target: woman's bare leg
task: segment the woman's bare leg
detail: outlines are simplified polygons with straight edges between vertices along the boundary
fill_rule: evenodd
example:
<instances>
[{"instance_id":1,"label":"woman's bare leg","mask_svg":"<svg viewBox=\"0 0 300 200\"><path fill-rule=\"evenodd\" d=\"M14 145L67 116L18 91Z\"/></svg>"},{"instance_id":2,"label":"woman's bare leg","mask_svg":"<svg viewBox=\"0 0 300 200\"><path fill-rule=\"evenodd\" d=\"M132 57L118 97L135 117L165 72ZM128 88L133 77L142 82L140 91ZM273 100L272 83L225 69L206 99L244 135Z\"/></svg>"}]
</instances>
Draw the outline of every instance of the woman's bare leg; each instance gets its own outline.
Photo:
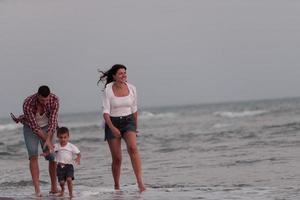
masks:
<instances>
[{"instance_id":1,"label":"woman's bare leg","mask_svg":"<svg viewBox=\"0 0 300 200\"><path fill-rule=\"evenodd\" d=\"M129 154L131 161L132 165L136 178L140 192L142 192L146 190L142 178L142 172L141 161L138 150L136 142L136 134L133 132L128 132L124 134L124 138L126 142L127 146L127 150Z\"/></svg>"},{"instance_id":2,"label":"woman's bare leg","mask_svg":"<svg viewBox=\"0 0 300 200\"><path fill-rule=\"evenodd\" d=\"M112 158L112 163L111 167L114 181L115 184L114 187L117 190L121 189L120 188L120 182L121 164L122 160L121 149L121 139L112 139L108 141L109 146Z\"/></svg>"}]
</instances>

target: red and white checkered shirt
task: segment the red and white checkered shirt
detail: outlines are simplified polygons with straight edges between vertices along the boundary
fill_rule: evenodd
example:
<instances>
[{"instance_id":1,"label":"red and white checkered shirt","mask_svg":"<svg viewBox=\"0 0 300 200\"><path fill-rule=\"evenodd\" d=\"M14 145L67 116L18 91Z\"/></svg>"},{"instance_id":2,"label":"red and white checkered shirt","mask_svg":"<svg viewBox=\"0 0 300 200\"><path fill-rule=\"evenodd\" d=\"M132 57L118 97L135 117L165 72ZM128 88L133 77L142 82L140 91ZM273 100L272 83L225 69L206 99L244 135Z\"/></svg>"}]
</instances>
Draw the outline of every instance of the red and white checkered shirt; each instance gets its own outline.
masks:
<instances>
[{"instance_id":1,"label":"red and white checkered shirt","mask_svg":"<svg viewBox=\"0 0 300 200\"><path fill-rule=\"evenodd\" d=\"M24 115L21 116L27 125L32 129L34 133L37 133L41 128L37 123L36 119L37 105L37 100L38 95L37 93L30 96L25 99L23 105L23 109ZM45 113L49 120L48 123L48 128L47 132L54 132L58 125L58 116L59 104L59 100L57 96L51 93L50 92L50 97L48 102L44 108Z\"/></svg>"}]
</instances>

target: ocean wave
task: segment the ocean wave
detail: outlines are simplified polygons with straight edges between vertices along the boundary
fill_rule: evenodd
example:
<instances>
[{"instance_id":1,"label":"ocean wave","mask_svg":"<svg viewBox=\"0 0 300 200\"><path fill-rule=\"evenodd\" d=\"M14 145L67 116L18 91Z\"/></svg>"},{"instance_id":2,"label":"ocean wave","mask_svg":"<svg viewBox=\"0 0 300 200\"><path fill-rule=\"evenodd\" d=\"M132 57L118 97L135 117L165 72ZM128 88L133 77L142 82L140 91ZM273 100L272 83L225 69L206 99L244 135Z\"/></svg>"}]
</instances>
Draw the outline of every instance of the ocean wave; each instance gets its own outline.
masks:
<instances>
[{"instance_id":1,"label":"ocean wave","mask_svg":"<svg viewBox=\"0 0 300 200\"><path fill-rule=\"evenodd\" d=\"M101 125L101 121L93 122L85 122L83 119L83 122L59 122L59 126L65 126L69 128L79 128L96 127L100 127ZM19 123L19 124L14 123L11 123L7 124L0 124L0 132L9 131L17 130L23 127L23 125Z\"/></svg>"},{"instance_id":2,"label":"ocean wave","mask_svg":"<svg viewBox=\"0 0 300 200\"><path fill-rule=\"evenodd\" d=\"M180 188L184 188L189 186L182 184L168 184L170 183L162 184L158 183L156 184L149 184L147 185L151 188L157 189L158 188L173 188L171 189Z\"/></svg>"},{"instance_id":3,"label":"ocean wave","mask_svg":"<svg viewBox=\"0 0 300 200\"><path fill-rule=\"evenodd\" d=\"M85 143L85 142L90 144L91 143L98 143L102 141L102 139L98 137L92 137L88 138L84 137L86 138L73 139L72 142L76 144L76 143L80 144L78 143Z\"/></svg>"},{"instance_id":4,"label":"ocean wave","mask_svg":"<svg viewBox=\"0 0 300 200\"><path fill-rule=\"evenodd\" d=\"M0 156L11 156L12 154L8 152L0 152Z\"/></svg>"},{"instance_id":5,"label":"ocean wave","mask_svg":"<svg viewBox=\"0 0 300 200\"><path fill-rule=\"evenodd\" d=\"M23 125L14 123L11 123L7 124L0 124L0 132L5 131L9 131L16 130L22 127L22 126Z\"/></svg>"},{"instance_id":6,"label":"ocean wave","mask_svg":"<svg viewBox=\"0 0 300 200\"><path fill-rule=\"evenodd\" d=\"M15 182L14 181L8 182L4 182L0 184L0 187L21 187L32 186L32 182L31 180L29 181L25 181L24 180ZM40 180L40 184L44 185L48 184L48 182Z\"/></svg>"},{"instance_id":7,"label":"ocean wave","mask_svg":"<svg viewBox=\"0 0 300 200\"><path fill-rule=\"evenodd\" d=\"M164 113L154 113L147 111L143 111L142 113L141 111L139 118L142 119L156 119L169 118L173 118L177 116L175 113L168 112Z\"/></svg>"},{"instance_id":8,"label":"ocean wave","mask_svg":"<svg viewBox=\"0 0 300 200\"><path fill-rule=\"evenodd\" d=\"M218 124L214 124L213 127L214 128L225 128L230 126L232 125L228 124L216 123Z\"/></svg>"},{"instance_id":9,"label":"ocean wave","mask_svg":"<svg viewBox=\"0 0 300 200\"><path fill-rule=\"evenodd\" d=\"M219 112L215 112L214 115L224 117L233 118L246 117L251 116L255 116L267 113L269 111L263 110L243 110L245 111L237 112L223 111Z\"/></svg>"},{"instance_id":10,"label":"ocean wave","mask_svg":"<svg viewBox=\"0 0 300 200\"><path fill-rule=\"evenodd\" d=\"M63 122L59 123L59 126L65 126L69 128L70 129L82 128L95 127L101 127L101 122L97 121L98 122L69 122L65 123Z\"/></svg>"},{"instance_id":11,"label":"ocean wave","mask_svg":"<svg viewBox=\"0 0 300 200\"><path fill-rule=\"evenodd\" d=\"M285 128L290 128L299 129L300 127L300 123L296 122L292 122L290 123L280 124L276 125L264 126L264 128L269 129Z\"/></svg>"},{"instance_id":12,"label":"ocean wave","mask_svg":"<svg viewBox=\"0 0 300 200\"><path fill-rule=\"evenodd\" d=\"M279 160L279 158L271 157L272 158L260 159L254 159L242 160L238 160L233 162L225 163L220 164L220 166L224 166L228 167L232 166L249 165L254 165L261 162L274 162Z\"/></svg>"},{"instance_id":13,"label":"ocean wave","mask_svg":"<svg viewBox=\"0 0 300 200\"><path fill-rule=\"evenodd\" d=\"M66 122L62 121L57 125L61 126L65 126L71 129L86 128L93 127L100 128L104 128L104 121L98 120L100 121L86 121L83 119L82 121L78 122ZM155 119L172 118L176 117L176 114L174 113L154 113L146 111L140 112L139 119ZM0 124L0 132L7 131L11 131L19 129L22 127L22 124L10 123L6 124Z\"/></svg>"}]
</instances>

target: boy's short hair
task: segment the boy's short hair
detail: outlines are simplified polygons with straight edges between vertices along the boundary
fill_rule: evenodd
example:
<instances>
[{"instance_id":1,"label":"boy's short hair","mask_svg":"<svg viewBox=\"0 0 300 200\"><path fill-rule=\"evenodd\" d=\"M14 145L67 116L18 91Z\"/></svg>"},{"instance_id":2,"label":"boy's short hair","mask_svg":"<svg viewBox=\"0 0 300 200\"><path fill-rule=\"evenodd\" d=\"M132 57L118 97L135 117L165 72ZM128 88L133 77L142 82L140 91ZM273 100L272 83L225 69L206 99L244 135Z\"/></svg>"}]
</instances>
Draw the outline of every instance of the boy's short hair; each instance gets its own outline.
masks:
<instances>
[{"instance_id":1,"label":"boy's short hair","mask_svg":"<svg viewBox=\"0 0 300 200\"><path fill-rule=\"evenodd\" d=\"M67 133L69 136L69 129L66 127L59 127L57 130L57 137L58 137L63 134Z\"/></svg>"}]
</instances>

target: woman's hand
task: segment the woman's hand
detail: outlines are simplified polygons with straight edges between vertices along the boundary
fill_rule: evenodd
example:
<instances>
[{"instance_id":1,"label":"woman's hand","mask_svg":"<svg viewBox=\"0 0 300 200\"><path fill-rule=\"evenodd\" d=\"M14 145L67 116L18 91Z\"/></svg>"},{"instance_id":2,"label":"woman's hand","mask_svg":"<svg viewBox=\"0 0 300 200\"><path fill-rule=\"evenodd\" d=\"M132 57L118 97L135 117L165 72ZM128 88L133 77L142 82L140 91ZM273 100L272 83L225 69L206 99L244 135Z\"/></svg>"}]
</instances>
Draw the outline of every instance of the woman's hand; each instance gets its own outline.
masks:
<instances>
[{"instance_id":1,"label":"woman's hand","mask_svg":"<svg viewBox=\"0 0 300 200\"><path fill-rule=\"evenodd\" d=\"M119 129L115 127L114 126L111 130L113 135L117 138L121 138L121 133Z\"/></svg>"},{"instance_id":2,"label":"woman's hand","mask_svg":"<svg viewBox=\"0 0 300 200\"><path fill-rule=\"evenodd\" d=\"M108 113L104 113L103 116L105 120L105 122L109 128L112 132L113 136L117 138L121 138L121 133L119 129L114 126L110 118L110 115Z\"/></svg>"}]
</instances>

